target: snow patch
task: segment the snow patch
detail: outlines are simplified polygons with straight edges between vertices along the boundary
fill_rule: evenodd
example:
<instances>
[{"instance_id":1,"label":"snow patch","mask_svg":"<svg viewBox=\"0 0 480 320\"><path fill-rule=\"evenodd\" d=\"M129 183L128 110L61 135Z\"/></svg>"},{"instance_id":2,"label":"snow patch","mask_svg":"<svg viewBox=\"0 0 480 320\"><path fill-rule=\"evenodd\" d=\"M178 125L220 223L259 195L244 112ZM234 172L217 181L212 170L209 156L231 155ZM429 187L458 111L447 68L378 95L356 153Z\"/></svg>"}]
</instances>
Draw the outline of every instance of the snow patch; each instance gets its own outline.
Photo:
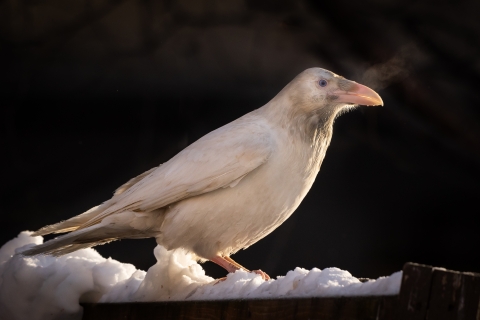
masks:
<instances>
[{"instance_id":1,"label":"snow patch","mask_svg":"<svg viewBox=\"0 0 480 320\"><path fill-rule=\"evenodd\" d=\"M16 238L8 242L0 248L0 319L21 319L38 320L57 319L81 319L82 313L81 302L112 302L235 299L244 298L313 297L379 295L394 295L399 293L402 273L397 272L388 277L383 277L363 283L346 271L336 268L317 269L307 270L299 267L274 280L264 281L260 275L239 271L228 275L225 281L219 282L205 275L204 269L183 250L168 251L159 245L153 251L158 262L147 271L138 270L132 265L119 262L110 258L106 259L93 249L83 249L61 257L44 256L26 257L15 254L35 245L43 243L43 237L31 237L31 232L24 231Z\"/></svg>"}]
</instances>

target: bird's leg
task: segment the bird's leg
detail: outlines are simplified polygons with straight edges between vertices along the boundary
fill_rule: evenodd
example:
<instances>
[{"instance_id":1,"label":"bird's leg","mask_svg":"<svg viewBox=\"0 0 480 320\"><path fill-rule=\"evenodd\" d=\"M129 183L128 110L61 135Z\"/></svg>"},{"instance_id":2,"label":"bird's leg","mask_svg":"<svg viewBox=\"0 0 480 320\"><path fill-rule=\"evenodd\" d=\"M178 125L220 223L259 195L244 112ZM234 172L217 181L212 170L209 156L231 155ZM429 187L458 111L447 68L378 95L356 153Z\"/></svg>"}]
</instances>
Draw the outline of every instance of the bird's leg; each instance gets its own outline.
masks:
<instances>
[{"instance_id":1,"label":"bird's leg","mask_svg":"<svg viewBox=\"0 0 480 320\"><path fill-rule=\"evenodd\" d=\"M222 267L230 273L232 273L238 270L242 269L248 272L252 272L251 271L239 264L229 257L227 256L223 257L221 256L217 256L212 259L209 260L211 261ZM271 278L266 273L260 270L253 270L254 273L261 275L264 280L268 280Z\"/></svg>"}]
</instances>

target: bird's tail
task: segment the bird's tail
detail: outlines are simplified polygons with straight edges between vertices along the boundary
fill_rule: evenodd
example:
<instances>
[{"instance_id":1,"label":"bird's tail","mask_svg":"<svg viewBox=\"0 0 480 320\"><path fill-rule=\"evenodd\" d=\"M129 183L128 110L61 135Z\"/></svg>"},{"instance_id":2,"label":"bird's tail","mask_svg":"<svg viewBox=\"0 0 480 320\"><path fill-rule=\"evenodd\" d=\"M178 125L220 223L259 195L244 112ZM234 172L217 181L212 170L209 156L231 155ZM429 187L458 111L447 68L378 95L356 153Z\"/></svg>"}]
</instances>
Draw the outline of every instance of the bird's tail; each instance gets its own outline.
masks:
<instances>
[{"instance_id":1,"label":"bird's tail","mask_svg":"<svg viewBox=\"0 0 480 320\"><path fill-rule=\"evenodd\" d=\"M48 225L34 232L31 236L41 236L53 233L62 233L74 231L78 229L82 225L88 221L92 218L104 211L105 206L102 205L94 207L87 211L81 214L69 219L52 225Z\"/></svg>"},{"instance_id":2,"label":"bird's tail","mask_svg":"<svg viewBox=\"0 0 480 320\"><path fill-rule=\"evenodd\" d=\"M20 253L23 255L30 256L41 254L46 254L56 256L67 254L80 249L87 248L106 243L120 239L120 237L113 236L108 238L108 232L103 231L105 228L101 225L94 225L94 226L69 233L43 243Z\"/></svg>"},{"instance_id":3,"label":"bird's tail","mask_svg":"<svg viewBox=\"0 0 480 320\"><path fill-rule=\"evenodd\" d=\"M101 205L94 207L87 211L81 214L67 220L52 225L48 225L34 232L31 236L41 236L53 233L55 234L60 233L64 233L74 231L80 228L85 228L91 224L86 224L90 221L95 217L101 214L111 205L115 203L115 196L118 196L123 193L152 172L158 168L155 167L128 181L117 189L114 194L114 198L111 199L105 202ZM96 224L102 221L102 219L97 220L92 223Z\"/></svg>"},{"instance_id":4,"label":"bird's tail","mask_svg":"<svg viewBox=\"0 0 480 320\"><path fill-rule=\"evenodd\" d=\"M75 226L75 230L67 234L63 235L21 252L22 255L31 256L41 254L46 254L55 256L59 256L70 253L77 250L103 244L120 239L138 239L152 237L156 237L159 233L159 227L162 223L164 218L164 211L160 210L158 212L138 213L140 212L127 211L111 216L92 226L86 227ZM68 227L67 223L74 223L69 221L76 219L82 223L79 218L89 213L90 211L86 213L56 225L60 227L51 226L53 231L43 233L48 233L64 231ZM39 230L40 231L50 227L46 227ZM89 216L84 218L88 220Z\"/></svg>"}]
</instances>

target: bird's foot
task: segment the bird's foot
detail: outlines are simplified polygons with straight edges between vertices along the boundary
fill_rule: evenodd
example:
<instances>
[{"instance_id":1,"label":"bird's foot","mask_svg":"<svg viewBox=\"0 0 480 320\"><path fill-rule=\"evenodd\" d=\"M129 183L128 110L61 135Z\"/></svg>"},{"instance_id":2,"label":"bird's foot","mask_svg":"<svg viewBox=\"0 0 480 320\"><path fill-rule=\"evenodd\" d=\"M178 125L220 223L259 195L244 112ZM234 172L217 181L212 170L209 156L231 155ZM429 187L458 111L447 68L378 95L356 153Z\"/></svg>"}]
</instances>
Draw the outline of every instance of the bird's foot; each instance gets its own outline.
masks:
<instances>
[{"instance_id":1,"label":"bird's foot","mask_svg":"<svg viewBox=\"0 0 480 320\"><path fill-rule=\"evenodd\" d=\"M221 257L223 256L217 256L209 260L217 264L225 269L230 273L233 273L238 270L244 270L247 272L253 272L262 276L262 279L266 280L270 280L271 279L268 274L267 274L261 270L255 270L251 271L242 266L229 257L227 256ZM225 280L227 278L221 278L216 283L216 284L220 282Z\"/></svg>"},{"instance_id":2,"label":"bird's foot","mask_svg":"<svg viewBox=\"0 0 480 320\"><path fill-rule=\"evenodd\" d=\"M258 270L253 270L252 272L256 273L257 274L261 275L263 280L269 280L271 279L270 276L261 270L260 269Z\"/></svg>"}]
</instances>

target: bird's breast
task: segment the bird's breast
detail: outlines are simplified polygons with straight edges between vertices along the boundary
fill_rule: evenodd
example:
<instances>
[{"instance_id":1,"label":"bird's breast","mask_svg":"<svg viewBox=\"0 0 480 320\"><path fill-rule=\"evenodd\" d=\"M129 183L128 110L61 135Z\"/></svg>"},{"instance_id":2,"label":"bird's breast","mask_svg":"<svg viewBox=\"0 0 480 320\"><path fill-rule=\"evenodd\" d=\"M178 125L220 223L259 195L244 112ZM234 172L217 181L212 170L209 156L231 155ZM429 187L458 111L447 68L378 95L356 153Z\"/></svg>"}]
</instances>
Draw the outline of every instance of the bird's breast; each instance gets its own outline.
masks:
<instances>
[{"instance_id":1,"label":"bird's breast","mask_svg":"<svg viewBox=\"0 0 480 320\"><path fill-rule=\"evenodd\" d=\"M301 202L312 185L318 171L315 164L308 146L298 147L290 146L286 144L277 148L268 161L248 174L236 184L178 202L169 209L162 227L163 244L170 248L184 247L194 252L199 256L208 259L217 254L228 255L251 245L267 235L280 225L291 215Z\"/></svg>"}]
</instances>

